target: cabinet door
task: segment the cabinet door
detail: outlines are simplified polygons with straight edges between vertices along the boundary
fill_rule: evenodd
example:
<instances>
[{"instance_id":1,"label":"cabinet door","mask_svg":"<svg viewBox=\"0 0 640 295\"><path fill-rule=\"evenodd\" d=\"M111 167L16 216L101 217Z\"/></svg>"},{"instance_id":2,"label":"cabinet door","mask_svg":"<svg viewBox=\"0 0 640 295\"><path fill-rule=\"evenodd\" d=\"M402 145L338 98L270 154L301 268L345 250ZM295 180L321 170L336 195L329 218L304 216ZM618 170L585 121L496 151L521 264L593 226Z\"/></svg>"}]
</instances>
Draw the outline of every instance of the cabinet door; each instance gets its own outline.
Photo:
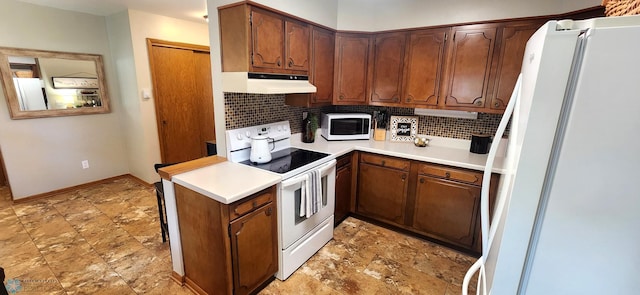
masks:
<instances>
[{"instance_id":1,"label":"cabinet door","mask_svg":"<svg viewBox=\"0 0 640 295\"><path fill-rule=\"evenodd\" d=\"M251 64L255 71L259 71L267 69L276 70L283 69L284 24L282 17L275 14L260 10L254 9L251 16Z\"/></svg>"},{"instance_id":2,"label":"cabinet door","mask_svg":"<svg viewBox=\"0 0 640 295\"><path fill-rule=\"evenodd\" d=\"M419 175L416 191L416 196L413 223L414 228L425 233L447 241L468 247L472 247L475 230L476 215L478 210L480 194L480 187L467 185L445 180L422 175Z\"/></svg>"},{"instance_id":3,"label":"cabinet door","mask_svg":"<svg viewBox=\"0 0 640 295\"><path fill-rule=\"evenodd\" d=\"M445 104L447 108L452 108L463 107L471 109L480 109L485 107L489 77L495 41L496 29L494 25L489 26L483 25L473 25L469 26L457 27L453 29L453 38L451 55L449 67L448 88Z\"/></svg>"},{"instance_id":4,"label":"cabinet door","mask_svg":"<svg viewBox=\"0 0 640 295\"><path fill-rule=\"evenodd\" d=\"M336 170L336 182L335 187L336 191L335 196L335 206L334 219L336 225L344 219L349 214L351 199L351 189L352 169L350 164L349 164Z\"/></svg>"},{"instance_id":5,"label":"cabinet door","mask_svg":"<svg viewBox=\"0 0 640 295\"><path fill-rule=\"evenodd\" d=\"M317 92L312 95L312 103L317 104L331 104L333 97L334 60L335 42L335 33L320 28L314 27L312 31L312 69L310 73L310 78L312 82L317 88Z\"/></svg>"},{"instance_id":6,"label":"cabinet door","mask_svg":"<svg viewBox=\"0 0 640 295\"><path fill-rule=\"evenodd\" d=\"M270 203L253 212L230 223L231 247L231 251L233 264L234 294L248 294L253 291L270 277L274 275L277 271L277 262L278 258L277 253L277 220L275 203ZM220 262L212 261L208 263L218 263Z\"/></svg>"},{"instance_id":7,"label":"cabinet door","mask_svg":"<svg viewBox=\"0 0 640 295\"><path fill-rule=\"evenodd\" d=\"M309 25L289 20L285 20L285 54L286 60L285 69L295 71L299 71L302 73L308 73L310 60L309 39L310 41L310 30Z\"/></svg>"},{"instance_id":8,"label":"cabinet door","mask_svg":"<svg viewBox=\"0 0 640 295\"><path fill-rule=\"evenodd\" d=\"M493 110L504 110L514 89L517 78L520 72L527 41L541 25L541 23L530 23L506 25L501 30L500 46L496 56L497 60L495 75L489 108Z\"/></svg>"},{"instance_id":9,"label":"cabinet door","mask_svg":"<svg viewBox=\"0 0 640 295\"><path fill-rule=\"evenodd\" d=\"M374 50L371 97L369 102L376 105L399 104L400 101L406 41L407 33L389 33L387 34L376 34L374 41Z\"/></svg>"},{"instance_id":10,"label":"cabinet door","mask_svg":"<svg viewBox=\"0 0 640 295\"><path fill-rule=\"evenodd\" d=\"M405 66L403 103L409 104L413 104L418 107L422 105L429 106L437 106L440 99L440 91L441 87L443 70L446 60L446 56L445 44L450 28L444 29L435 29L418 31L411 33L409 40L407 51L407 56Z\"/></svg>"},{"instance_id":11,"label":"cabinet door","mask_svg":"<svg viewBox=\"0 0 640 295\"><path fill-rule=\"evenodd\" d=\"M335 91L334 98L334 104L366 104L368 95L367 86L370 43L370 38L366 35L338 34L336 41L335 79L334 82Z\"/></svg>"},{"instance_id":12,"label":"cabinet door","mask_svg":"<svg viewBox=\"0 0 640 295\"><path fill-rule=\"evenodd\" d=\"M408 172L383 167L360 162L359 170L358 183L357 212L363 215L373 218L397 224L403 224L404 222L406 200L408 184Z\"/></svg>"}]
</instances>

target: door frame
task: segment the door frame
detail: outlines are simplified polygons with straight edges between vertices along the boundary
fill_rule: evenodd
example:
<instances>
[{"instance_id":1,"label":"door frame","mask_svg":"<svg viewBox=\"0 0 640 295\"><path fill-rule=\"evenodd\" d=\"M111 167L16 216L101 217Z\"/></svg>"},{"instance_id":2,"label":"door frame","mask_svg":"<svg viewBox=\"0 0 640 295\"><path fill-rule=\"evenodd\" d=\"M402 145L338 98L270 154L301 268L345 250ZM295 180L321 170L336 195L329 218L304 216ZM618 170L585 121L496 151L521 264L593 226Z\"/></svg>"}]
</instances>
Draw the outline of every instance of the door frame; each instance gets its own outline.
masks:
<instances>
[{"instance_id":1,"label":"door frame","mask_svg":"<svg viewBox=\"0 0 640 295\"><path fill-rule=\"evenodd\" d=\"M154 98L157 99L158 90L155 81L155 76L154 63L152 58L153 54L153 47L155 46L169 48L189 50L210 53L210 47L208 46L185 43L162 40L159 39L147 38L147 50L150 69L150 73ZM161 158L161 162L165 163L166 158L165 143L161 132L162 124L159 120L161 113L156 99L154 102L154 106L156 118L156 123L159 141Z\"/></svg>"}]
</instances>

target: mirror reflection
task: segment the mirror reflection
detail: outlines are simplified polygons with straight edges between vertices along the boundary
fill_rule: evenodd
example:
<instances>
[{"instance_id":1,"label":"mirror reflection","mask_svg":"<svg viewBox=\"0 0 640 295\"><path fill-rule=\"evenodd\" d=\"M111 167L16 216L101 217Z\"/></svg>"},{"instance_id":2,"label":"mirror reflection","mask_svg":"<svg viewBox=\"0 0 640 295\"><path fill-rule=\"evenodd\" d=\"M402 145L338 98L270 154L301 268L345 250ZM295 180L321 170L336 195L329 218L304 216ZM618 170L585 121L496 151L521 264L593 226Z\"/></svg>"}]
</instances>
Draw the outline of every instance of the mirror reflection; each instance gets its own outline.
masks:
<instances>
[{"instance_id":1,"label":"mirror reflection","mask_svg":"<svg viewBox=\"0 0 640 295\"><path fill-rule=\"evenodd\" d=\"M0 67L4 84L4 88L12 119L60 116L99 113L109 112L108 100L104 78L104 73L101 56L97 55L55 52L5 48L0 48Z\"/></svg>"}]
</instances>

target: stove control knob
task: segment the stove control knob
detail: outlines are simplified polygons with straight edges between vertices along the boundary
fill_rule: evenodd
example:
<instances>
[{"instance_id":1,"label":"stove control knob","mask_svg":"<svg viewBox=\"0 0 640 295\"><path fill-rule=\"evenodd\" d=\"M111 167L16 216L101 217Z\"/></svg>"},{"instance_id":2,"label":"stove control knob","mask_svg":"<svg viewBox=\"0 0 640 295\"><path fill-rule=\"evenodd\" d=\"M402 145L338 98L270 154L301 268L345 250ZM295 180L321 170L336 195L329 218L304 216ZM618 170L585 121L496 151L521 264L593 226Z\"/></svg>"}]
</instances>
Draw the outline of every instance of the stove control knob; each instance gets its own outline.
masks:
<instances>
[{"instance_id":1,"label":"stove control knob","mask_svg":"<svg viewBox=\"0 0 640 295\"><path fill-rule=\"evenodd\" d=\"M236 137L237 137L238 140L242 140L243 139L242 134L238 133Z\"/></svg>"},{"instance_id":2,"label":"stove control knob","mask_svg":"<svg viewBox=\"0 0 640 295\"><path fill-rule=\"evenodd\" d=\"M246 137L249 138L251 137L251 133L248 131L246 131L245 134Z\"/></svg>"},{"instance_id":3,"label":"stove control knob","mask_svg":"<svg viewBox=\"0 0 640 295\"><path fill-rule=\"evenodd\" d=\"M277 127L277 131L282 131L284 126L278 125Z\"/></svg>"},{"instance_id":4,"label":"stove control knob","mask_svg":"<svg viewBox=\"0 0 640 295\"><path fill-rule=\"evenodd\" d=\"M287 131L288 127L287 129L287 125L282 125L282 127L283 131Z\"/></svg>"}]
</instances>

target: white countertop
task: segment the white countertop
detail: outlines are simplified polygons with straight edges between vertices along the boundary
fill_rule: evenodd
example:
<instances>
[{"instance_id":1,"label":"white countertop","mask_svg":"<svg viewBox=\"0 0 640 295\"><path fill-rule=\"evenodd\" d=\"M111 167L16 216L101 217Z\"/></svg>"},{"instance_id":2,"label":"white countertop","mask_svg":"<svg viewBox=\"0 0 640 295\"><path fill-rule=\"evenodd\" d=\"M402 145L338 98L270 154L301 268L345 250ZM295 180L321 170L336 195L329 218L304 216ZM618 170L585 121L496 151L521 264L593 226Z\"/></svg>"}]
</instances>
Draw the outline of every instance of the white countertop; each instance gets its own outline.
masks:
<instances>
[{"instance_id":1,"label":"white countertop","mask_svg":"<svg viewBox=\"0 0 640 295\"><path fill-rule=\"evenodd\" d=\"M185 187L225 204L229 204L269 187L280 182L282 178L277 174L241 164L227 161L176 175L172 177L172 181Z\"/></svg>"},{"instance_id":2,"label":"white countertop","mask_svg":"<svg viewBox=\"0 0 640 295\"><path fill-rule=\"evenodd\" d=\"M388 135L386 141L376 141L372 139L366 140L340 141L329 141L318 135L313 143L302 143L300 134L294 134L291 138L291 143L294 147L328 153L335 157L348 153L355 150L380 154L445 165L476 170L483 171L486 163L487 154L476 154L469 152L470 140L453 139L440 137L424 136L430 139L428 147L416 147L412 142L408 143L402 142L391 142ZM497 173L504 173L503 169L504 157L496 157L492 172ZM505 147L506 143L500 145Z\"/></svg>"}]
</instances>

